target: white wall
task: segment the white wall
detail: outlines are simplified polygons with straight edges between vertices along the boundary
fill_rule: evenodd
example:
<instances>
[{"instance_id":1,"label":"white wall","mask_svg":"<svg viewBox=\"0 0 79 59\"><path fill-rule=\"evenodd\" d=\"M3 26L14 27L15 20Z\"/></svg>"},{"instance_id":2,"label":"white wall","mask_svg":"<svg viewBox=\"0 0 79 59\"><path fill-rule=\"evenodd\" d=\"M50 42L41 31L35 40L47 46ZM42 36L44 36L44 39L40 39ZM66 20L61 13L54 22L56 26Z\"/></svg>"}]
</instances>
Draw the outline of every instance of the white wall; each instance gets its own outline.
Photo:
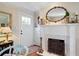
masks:
<instances>
[{"instance_id":1,"label":"white wall","mask_svg":"<svg viewBox=\"0 0 79 59\"><path fill-rule=\"evenodd\" d=\"M18 8L17 9L15 5L15 7L10 6L6 6L6 5L0 3L0 11L3 11L11 14L12 16L12 28L13 34L17 36L19 38L15 39L14 38L14 42L15 44L19 44L20 42L20 38L19 40L20 36L20 30L21 32L20 25L20 18L21 16L27 14L25 15L29 15L34 16L33 12L32 12L28 10ZM33 32L33 31L32 30L32 32ZM33 35L32 36L33 38ZM30 37L31 37L31 36L30 35Z\"/></svg>"}]
</instances>

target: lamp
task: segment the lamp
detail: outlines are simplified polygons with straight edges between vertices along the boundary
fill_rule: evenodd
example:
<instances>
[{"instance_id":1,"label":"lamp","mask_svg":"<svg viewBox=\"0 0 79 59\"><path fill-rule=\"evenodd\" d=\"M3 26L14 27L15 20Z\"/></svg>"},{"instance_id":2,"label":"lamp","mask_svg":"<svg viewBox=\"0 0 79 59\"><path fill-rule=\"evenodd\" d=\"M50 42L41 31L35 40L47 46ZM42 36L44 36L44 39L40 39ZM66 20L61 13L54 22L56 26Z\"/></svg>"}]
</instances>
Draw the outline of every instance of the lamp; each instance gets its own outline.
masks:
<instances>
[{"instance_id":1,"label":"lamp","mask_svg":"<svg viewBox=\"0 0 79 59\"><path fill-rule=\"evenodd\" d=\"M6 39L8 42L8 37L9 33L11 33L12 32L10 28L11 27L1 27L0 30L1 33L6 34Z\"/></svg>"}]
</instances>

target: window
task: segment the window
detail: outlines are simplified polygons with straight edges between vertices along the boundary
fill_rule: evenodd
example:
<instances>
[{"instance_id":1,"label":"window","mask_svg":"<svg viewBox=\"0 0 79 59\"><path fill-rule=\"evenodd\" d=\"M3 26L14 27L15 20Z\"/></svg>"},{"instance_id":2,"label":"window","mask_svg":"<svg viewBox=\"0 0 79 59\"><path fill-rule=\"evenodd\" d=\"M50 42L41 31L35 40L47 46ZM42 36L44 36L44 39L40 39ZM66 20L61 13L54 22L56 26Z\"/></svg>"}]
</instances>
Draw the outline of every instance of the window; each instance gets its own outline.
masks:
<instances>
[{"instance_id":1,"label":"window","mask_svg":"<svg viewBox=\"0 0 79 59\"><path fill-rule=\"evenodd\" d=\"M29 17L22 16L22 24L25 24L30 25L31 23L31 18Z\"/></svg>"}]
</instances>

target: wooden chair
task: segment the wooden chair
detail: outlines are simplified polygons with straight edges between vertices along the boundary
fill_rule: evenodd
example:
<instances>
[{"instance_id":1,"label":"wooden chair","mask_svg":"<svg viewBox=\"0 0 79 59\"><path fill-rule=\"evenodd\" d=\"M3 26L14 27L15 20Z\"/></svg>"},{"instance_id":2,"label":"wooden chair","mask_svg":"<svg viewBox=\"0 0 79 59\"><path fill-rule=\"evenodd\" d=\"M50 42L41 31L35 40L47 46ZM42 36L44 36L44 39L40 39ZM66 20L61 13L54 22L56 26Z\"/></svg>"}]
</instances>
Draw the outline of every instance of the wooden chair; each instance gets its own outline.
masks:
<instances>
[{"instance_id":1,"label":"wooden chair","mask_svg":"<svg viewBox=\"0 0 79 59\"><path fill-rule=\"evenodd\" d=\"M24 52L22 49L22 47L19 51L18 48L20 47L14 46L10 46L4 49L0 52L0 55L6 51L9 50L9 53L7 54L2 55L5 56L13 56L13 55L17 56L21 55L24 56L28 54L28 48L24 46L25 50ZM13 48L13 52L12 54L12 50Z\"/></svg>"}]
</instances>

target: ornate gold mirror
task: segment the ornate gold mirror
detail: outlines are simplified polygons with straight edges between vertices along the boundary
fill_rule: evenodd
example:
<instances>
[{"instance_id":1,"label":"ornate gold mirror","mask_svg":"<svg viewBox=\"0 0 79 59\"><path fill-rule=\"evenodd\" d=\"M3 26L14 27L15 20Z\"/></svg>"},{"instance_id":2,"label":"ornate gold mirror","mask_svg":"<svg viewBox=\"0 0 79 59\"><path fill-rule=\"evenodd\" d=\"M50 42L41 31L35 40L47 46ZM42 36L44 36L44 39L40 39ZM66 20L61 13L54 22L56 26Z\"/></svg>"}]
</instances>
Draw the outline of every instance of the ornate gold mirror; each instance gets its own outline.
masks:
<instances>
[{"instance_id":1,"label":"ornate gold mirror","mask_svg":"<svg viewBox=\"0 0 79 59\"><path fill-rule=\"evenodd\" d=\"M51 8L51 9L47 11L46 15L46 19L49 21L53 22L57 22L62 20L67 16L69 16L69 14L67 10L63 7L53 7L55 8Z\"/></svg>"},{"instance_id":2,"label":"ornate gold mirror","mask_svg":"<svg viewBox=\"0 0 79 59\"><path fill-rule=\"evenodd\" d=\"M0 27L5 27L9 26L11 29L11 22L12 24L11 19L11 14L1 11L0 12Z\"/></svg>"}]
</instances>

